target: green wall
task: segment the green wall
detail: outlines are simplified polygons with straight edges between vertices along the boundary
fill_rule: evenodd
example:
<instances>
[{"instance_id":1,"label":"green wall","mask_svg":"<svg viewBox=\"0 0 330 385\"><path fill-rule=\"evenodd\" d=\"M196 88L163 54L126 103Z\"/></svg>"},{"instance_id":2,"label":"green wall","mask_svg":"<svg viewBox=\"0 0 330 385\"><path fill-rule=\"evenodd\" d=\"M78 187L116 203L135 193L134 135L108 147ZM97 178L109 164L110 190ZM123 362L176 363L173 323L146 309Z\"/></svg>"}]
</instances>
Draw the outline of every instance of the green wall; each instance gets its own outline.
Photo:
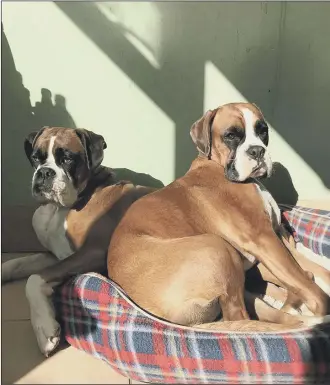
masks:
<instances>
[{"instance_id":1,"label":"green wall","mask_svg":"<svg viewBox=\"0 0 330 385\"><path fill-rule=\"evenodd\" d=\"M227 102L247 100L259 104L271 126L271 148L274 160L281 163L269 184L279 201L291 202L298 194L300 199L326 199L330 197L329 147L330 135L328 113L330 98L330 52L329 47L330 25L330 3L235 2L229 3L49 3L6 3L2 6L3 28L2 38L3 46L2 63L3 85L2 130L2 197L4 206L32 204L29 191L32 172L23 150L24 137L33 129L46 125L60 125L84 127L104 135L108 143L104 164L151 175L166 184L185 172L196 153L189 136L189 126L207 110Z\"/></svg>"}]
</instances>

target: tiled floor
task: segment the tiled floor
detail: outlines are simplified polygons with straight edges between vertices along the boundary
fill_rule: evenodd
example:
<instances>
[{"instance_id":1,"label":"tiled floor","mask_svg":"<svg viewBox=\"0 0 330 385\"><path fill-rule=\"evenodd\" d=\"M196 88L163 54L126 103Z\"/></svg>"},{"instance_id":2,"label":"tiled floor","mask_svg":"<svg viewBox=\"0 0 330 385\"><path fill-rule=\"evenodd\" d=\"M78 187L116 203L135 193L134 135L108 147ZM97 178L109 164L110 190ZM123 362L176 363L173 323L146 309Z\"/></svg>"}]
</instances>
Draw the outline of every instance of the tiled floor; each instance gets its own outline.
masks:
<instances>
[{"instance_id":1,"label":"tiled floor","mask_svg":"<svg viewBox=\"0 0 330 385\"><path fill-rule=\"evenodd\" d=\"M2 285L2 331L1 335L2 355L2 384L9 384L120 384L139 383L130 380L118 374L105 363L71 347L66 347L46 360L39 351L30 322L29 310L24 291L25 285L25 280ZM10 256L3 254L2 261Z\"/></svg>"}]
</instances>

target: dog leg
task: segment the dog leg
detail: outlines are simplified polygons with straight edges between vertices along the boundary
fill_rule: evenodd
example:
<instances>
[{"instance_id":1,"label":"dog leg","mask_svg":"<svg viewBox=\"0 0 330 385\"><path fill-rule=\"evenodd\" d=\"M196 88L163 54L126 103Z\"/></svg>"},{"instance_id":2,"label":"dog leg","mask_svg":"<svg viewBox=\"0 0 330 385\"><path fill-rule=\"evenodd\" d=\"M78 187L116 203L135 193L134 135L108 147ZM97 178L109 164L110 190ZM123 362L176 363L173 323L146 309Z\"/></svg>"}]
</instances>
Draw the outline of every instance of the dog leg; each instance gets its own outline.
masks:
<instances>
[{"instance_id":1,"label":"dog leg","mask_svg":"<svg viewBox=\"0 0 330 385\"><path fill-rule=\"evenodd\" d=\"M244 288L245 272L241 255L227 242L215 235L207 234L201 234L188 237L164 240L150 237L140 237L132 249L142 246L140 254L136 254L136 262L123 258L119 269L117 270L113 256L110 250L108 262L108 275L121 286L132 299L147 311L171 322L187 326L214 321L222 312L223 320L240 320L249 318L244 301ZM141 290L140 285L148 281L148 290ZM120 279L123 271L127 272L125 277L127 284ZM140 264L139 260L149 260L153 262ZM172 257L172 263L168 264L168 254Z\"/></svg>"},{"instance_id":2,"label":"dog leg","mask_svg":"<svg viewBox=\"0 0 330 385\"><path fill-rule=\"evenodd\" d=\"M297 250L295 241L292 235L282 226L281 231L282 240L285 245L302 268L303 270L312 272L316 283L329 297L330 295L330 271L311 260Z\"/></svg>"},{"instance_id":3,"label":"dog leg","mask_svg":"<svg viewBox=\"0 0 330 385\"><path fill-rule=\"evenodd\" d=\"M329 308L329 298L323 290L318 287L315 282L306 275L303 270L293 257L289 251L273 231L272 229L263 228L259 236L248 242L244 242L242 238L235 237L234 241L238 250L244 255L253 256L267 268L278 279L282 286L301 298L311 312L318 316L325 316ZM246 227L242 226L241 231L244 233ZM230 238L234 238L232 234Z\"/></svg>"},{"instance_id":4,"label":"dog leg","mask_svg":"<svg viewBox=\"0 0 330 385\"><path fill-rule=\"evenodd\" d=\"M29 277L26 287L26 295L30 305L32 326L35 333L40 350L47 357L53 352L60 342L60 326L56 320L54 307L52 300L53 288L58 285L63 283L66 279L73 275L86 273L91 271L100 272L106 268L106 253L104 250L84 246L71 256L66 259L60 261L54 266L45 269Z\"/></svg>"},{"instance_id":5,"label":"dog leg","mask_svg":"<svg viewBox=\"0 0 330 385\"><path fill-rule=\"evenodd\" d=\"M13 259L5 262L1 266L1 282L4 283L15 280L26 278L33 274L37 273L43 269L47 267L53 266L59 262L52 254L48 253L40 253Z\"/></svg>"},{"instance_id":6,"label":"dog leg","mask_svg":"<svg viewBox=\"0 0 330 385\"><path fill-rule=\"evenodd\" d=\"M301 298L289 290L287 290L286 298L281 309L286 312L299 312L299 310L303 304L303 302ZM283 286L281 282L261 263L260 263L254 267L260 274L264 281L269 282L281 287ZM312 280L313 278L313 273L306 271L304 271L308 278ZM306 309L311 316L313 314Z\"/></svg>"},{"instance_id":7,"label":"dog leg","mask_svg":"<svg viewBox=\"0 0 330 385\"><path fill-rule=\"evenodd\" d=\"M30 276L27 282L25 290L30 307L31 323L37 339L38 345L42 353L47 357L58 345L60 341L60 326L56 320L54 306L51 299L51 295L53 294L53 289L52 285L47 285L40 275L35 274Z\"/></svg>"},{"instance_id":8,"label":"dog leg","mask_svg":"<svg viewBox=\"0 0 330 385\"><path fill-rule=\"evenodd\" d=\"M177 308L177 310L172 309L171 321L182 325L201 324L215 319L222 313L222 321L232 321L249 319L249 315L246 310L244 299L244 283L245 273L243 267L243 262L240 255L228 244L226 252L222 247L222 252L218 253L221 247L212 249L212 244L209 247L201 248L200 253L204 255L203 261L207 264L206 259L220 259L220 263L214 263L215 271L216 278L213 282L221 282L221 285L215 284L212 290L215 298L211 300L200 297L196 297L189 300ZM197 278L195 282L196 287L199 286ZM206 288L201 281L200 286ZM229 276L236 278L228 279ZM210 277L211 282L214 277Z\"/></svg>"},{"instance_id":9,"label":"dog leg","mask_svg":"<svg viewBox=\"0 0 330 385\"><path fill-rule=\"evenodd\" d=\"M253 332L276 331L286 331L299 328L313 326L318 324L323 321L323 317L308 317L295 314L289 314L284 312L280 309L287 297L286 291L268 282L264 295L272 298L273 300L269 302L259 294L249 292L245 291L244 296L246 307L253 320L227 321L220 321L196 325L193 327L205 329L210 329L218 331L244 331Z\"/></svg>"},{"instance_id":10,"label":"dog leg","mask_svg":"<svg viewBox=\"0 0 330 385\"><path fill-rule=\"evenodd\" d=\"M248 332L264 332L287 331L294 329L309 327L312 327L321 323L322 322L330 322L330 316L323 317L295 315L286 313L281 310L274 308L259 297L259 295L246 291L244 296L247 309L255 320L224 321L220 321L194 325L195 328L227 332L233 332L237 331ZM272 295L279 298L280 301L286 298L285 294L283 297L283 290L271 284L271 288L267 287L266 294Z\"/></svg>"},{"instance_id":11,"label":"dog leg","mask_svg":"<svg viewBox=\"0 0 330 385\"><path fill-rule=\"evenodd\" d=\"M261 321L271 322L279 324L286 325L293 327L309 327L317 325L324 322L330 322L330 315L326 316L306 316L298 314L290 314L285 312L281 309L276 309L272 307L261 299L258 295L245 291L245 300L246 306L249 312L253 314L254 318L256 318Z\"/></svg>"}]
</instances>

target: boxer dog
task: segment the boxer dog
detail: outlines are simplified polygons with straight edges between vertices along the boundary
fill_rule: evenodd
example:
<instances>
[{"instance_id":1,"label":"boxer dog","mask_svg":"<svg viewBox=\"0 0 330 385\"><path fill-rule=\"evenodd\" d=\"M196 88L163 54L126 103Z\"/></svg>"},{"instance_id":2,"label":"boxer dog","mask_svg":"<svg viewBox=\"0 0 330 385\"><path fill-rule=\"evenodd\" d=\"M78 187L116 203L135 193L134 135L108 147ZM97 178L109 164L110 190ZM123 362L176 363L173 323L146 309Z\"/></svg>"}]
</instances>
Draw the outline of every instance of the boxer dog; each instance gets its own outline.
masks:
<instances>
[{"instance_id":1,"label":"boxer dog","mask_svg":"<svg viewBox=\"0 0 330 385\"><path fill-rule=\"evenodd\" d=\"M2 282L28 277L26 288L26 294L30 307L32 324L41 352L47 356L56 348L60 339L60 327L55 318L54 308L51 299L54 286L61 283L72 275L92 271L106 274L106 264L107 252L112 232L129 206L136 200L154 189L146 187L136 186L124 181L115 183L113 171L101 165L104 152L107 146L103 137L87 130L56 127L45 127L38 131L31 133L25 140L25 152L34 169L32 181L32 195L41 205L33 214L32 224L38 238L49 253L41 253L12 260L2 264Z\"/></svg>"},{"instance_id":2,"label":"boxer dog","mask_svg":"<svg viewBox=\"0 0 330 385\"><path fill-rule=\"evenodd\" d=\"M272 164L268 148L269 135L267 124L260 109L252 103L228 104L208 112L192 126L190 133L199 153L186 174L169 185L140 199L130 207L114 232L108 254L108 274L137 304L156 316L177 324L229 330L279 330L290 326L311 325L328 321L328 296L313 280L313 275L303 269L307 259L295 251L289 236L281 224L280 210L271 195L255 178L271 176ZM281 310L272 308L259 298L244 290L245 272L256 264L264 280L287 289L286 302ZM223 323L212 324L219 315L221 310ZM296 314L303 304L306 309L304 314ZM258 321L249 321L252 313ZM324 276L328 273L318 266Z\"/></svg>"}]
</instances>

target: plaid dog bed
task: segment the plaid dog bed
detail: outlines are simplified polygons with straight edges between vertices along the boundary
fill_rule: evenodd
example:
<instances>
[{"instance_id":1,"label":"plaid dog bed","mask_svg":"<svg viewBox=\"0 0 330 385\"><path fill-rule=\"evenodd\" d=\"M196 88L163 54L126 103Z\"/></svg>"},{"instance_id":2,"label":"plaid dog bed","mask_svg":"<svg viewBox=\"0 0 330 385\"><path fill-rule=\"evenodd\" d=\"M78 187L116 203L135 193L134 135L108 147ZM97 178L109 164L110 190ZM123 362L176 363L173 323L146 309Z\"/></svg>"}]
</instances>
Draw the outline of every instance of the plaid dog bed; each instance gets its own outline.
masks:
<instances>
[{"instance_id":1,"label":"plaid dog bed","mask_svg":"<svg viewBox=\"0 0 330 385\"><path fill-rule=\"evenodd\" d=\"M311 383L322 384L330 383L330 325L321 325L312 329L303 329L287 332L265 332L261 333L233 332L229 333L194 329L175 325L160 320L150 315L135 305L115 283L100 275L91 273L78 276L68 282L55 293L55 300L63 332L69 344L104 361L124 376L140 381L158 383L262 383ZM330 227L330 212L300 208L284 208L284 216L295 230L296 237L316 252L329 255Z\"/></svg>"},{"instance_id":2,"label":"plaid dog bed","mask_svg":"<svg viewBox=\"0 0 330 385\"><path fill-rule=\"evenodd\" d=\"M302 242L303 245L311 250L316 254L330 258L330 212L328 211L297 206L294 207L286 205L281 205L282 214L289 223L296 240Z\"/></svg>"}]
</instances>

